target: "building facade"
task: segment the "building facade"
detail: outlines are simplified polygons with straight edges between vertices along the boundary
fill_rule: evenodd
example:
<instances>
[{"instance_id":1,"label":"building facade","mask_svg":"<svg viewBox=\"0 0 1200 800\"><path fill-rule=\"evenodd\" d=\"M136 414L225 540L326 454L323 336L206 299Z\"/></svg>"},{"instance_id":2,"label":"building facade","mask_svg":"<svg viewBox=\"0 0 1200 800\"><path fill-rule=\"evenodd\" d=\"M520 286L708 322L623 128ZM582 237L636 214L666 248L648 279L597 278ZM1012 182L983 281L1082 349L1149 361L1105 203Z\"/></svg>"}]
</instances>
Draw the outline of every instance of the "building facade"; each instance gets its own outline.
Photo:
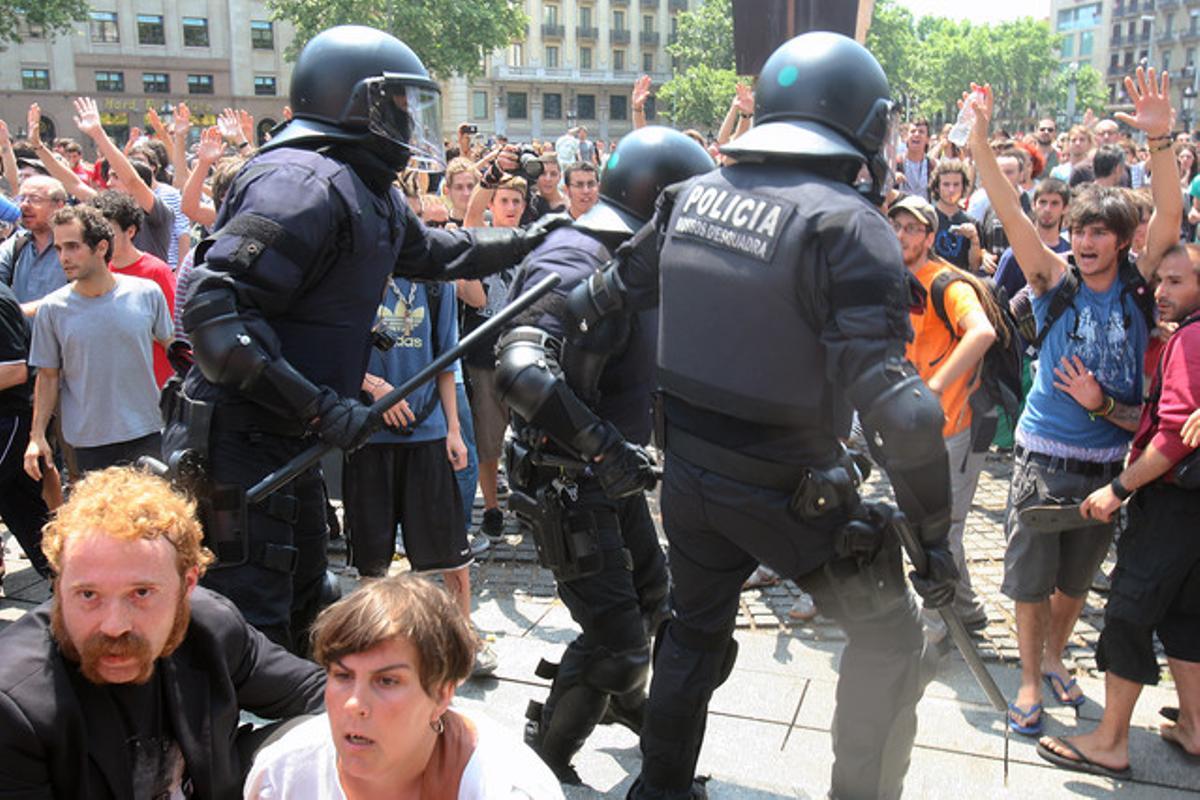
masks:
<instances>
[{"instance_id":1,"label":"building facade","mask_svg":"<svg viewBox=\"0 0 1200 800\"><path fill-rule=\"evenodd\" d=\"M1060 58L1064 68L1088 63L1104 76L1108 86L1108 112L1131 108L1123 83L1124 77L1133 73L1138 65L1152 65L1171 74L1171 100L1179 115L1178 125L1191 130L1200 125L1195 105L1198 89L1197 52L1200 47L1200 0L1052 0L1051 19L1055 32L1063 36Z\"/></svg>"},{"instance_id":2,"label":"building facade","mask_svg":"<svg viewBox=\"0 0 1200 800\"><path fill-rule=\"evenodd\" d=\"M672 64L666 46L674 40L679 15L699 0L524 0L531 26L524 40L486 57L483 77L474 80L454 79L444 83L444 126L449 137L461 122L476 125L481 135L502 134L513 140L554 139L576 124L588 128L591 138L615 139L632 130L630 97L635 79L648 73L657 87L672 76ZM648 120L655 117L654 107L647 107Z\"/></svg>"},{"instance_id":3,"label":"building facade","mask_svg":"<svg viewBox=\"0 0 1200 800\"><path fill-rule=\"evenodd\" d=\"M73 123L73 99L80 94L96 98L107 131L118 141L125 141L131 126L146 127L145 114L149 107L160 109L186 101L196 125L215 125L216 115L225 107L244 108L254 115L260 136L282 119L291 69L283 54L292 36L290 24L272 20L265 3L254 0L92 0L88 22L77 24L73 32L50 41L41 31L24 26L22 43L9 42L0 53L0 117L8 122L12 136L23 135L28 106L36 100L43 112L43 135L81 138Z\"/></svg>"}]
</instances>

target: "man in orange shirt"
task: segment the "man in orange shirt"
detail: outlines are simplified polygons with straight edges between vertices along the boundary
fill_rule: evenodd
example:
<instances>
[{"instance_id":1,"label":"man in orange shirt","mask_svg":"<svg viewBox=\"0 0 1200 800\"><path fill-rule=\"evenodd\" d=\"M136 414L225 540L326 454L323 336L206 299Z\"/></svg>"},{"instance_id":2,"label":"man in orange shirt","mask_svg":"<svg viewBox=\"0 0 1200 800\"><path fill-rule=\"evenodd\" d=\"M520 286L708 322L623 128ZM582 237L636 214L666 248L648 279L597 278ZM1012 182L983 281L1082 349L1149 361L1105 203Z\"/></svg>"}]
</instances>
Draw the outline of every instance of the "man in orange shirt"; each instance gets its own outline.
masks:
<instances>
[{"instance_id":1,"label":"man in orange shirt","mask_svg":"<svg viewBox=\"0 0 1200 800\"><path fill-rule=\"evenodd\" d=\"M953 604L969 630L979 630L987 625L986 610L972 588L962 546L965 523L985 456L983 452L972 452L970 395L977 385L979 364L998 334L980 298L987 296L981 285L977 293L973 277L931 253L938 227L937 211L925 199L910 195L893 204L888 213L900 242L905 264L927 293L923 309L910 315L915 338L907 345L906 356L915 365L922 380L939 396L945 417L943 432L950 465L952 500L949 541L959 574ZM943 302L953 333L934 310L931 287L936 276L944 270L954 270L965 278L947 284ZM923 615L928 639L937 643L946 638L946 629L937 613L927 609Z\"/></svg>"}]
</instances>

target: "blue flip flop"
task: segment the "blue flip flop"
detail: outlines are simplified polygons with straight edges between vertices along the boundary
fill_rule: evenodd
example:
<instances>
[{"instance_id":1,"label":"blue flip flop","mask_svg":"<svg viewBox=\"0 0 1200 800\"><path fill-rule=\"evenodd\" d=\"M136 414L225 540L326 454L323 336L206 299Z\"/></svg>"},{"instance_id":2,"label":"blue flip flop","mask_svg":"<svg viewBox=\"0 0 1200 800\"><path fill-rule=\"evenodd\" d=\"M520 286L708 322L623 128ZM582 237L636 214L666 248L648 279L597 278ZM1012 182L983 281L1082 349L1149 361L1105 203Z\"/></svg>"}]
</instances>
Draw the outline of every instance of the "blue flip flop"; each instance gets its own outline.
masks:
<instances>
[{"instance_id":1,"label":"blue flip flop","mask_svg":"<svg viewBox=\"0 0 1200 800\"><path fill-rule=\"evenodd\" d=\"M1042 703L1036 703L1027 709L1023 709L1014 703L1010 703L1008 709L1008 724L1011 731L1026 736L1036 736L1042 734L1043 724L1042 716L1043 708ZM1022 725L1019 720L1025 718L1032 717L1036 714L1036 719L1030 724Z\"/></svg>"},{"instance_id":2,"label":"blue flip flop","mask_svg":"<svg viewBox=\"0 0 1200 800\"><path fill-rule=\"evenodd\" d=\"M1077 680L1073 677L1064 682L1063 677L1055 673L1044 673L1043 679L1060 704L1078 709L1086 702L1086 697L1082 694L1076 698L1070 698L1070 691L1072 687L1078 687Z\"/></svg>"}]
</instances>

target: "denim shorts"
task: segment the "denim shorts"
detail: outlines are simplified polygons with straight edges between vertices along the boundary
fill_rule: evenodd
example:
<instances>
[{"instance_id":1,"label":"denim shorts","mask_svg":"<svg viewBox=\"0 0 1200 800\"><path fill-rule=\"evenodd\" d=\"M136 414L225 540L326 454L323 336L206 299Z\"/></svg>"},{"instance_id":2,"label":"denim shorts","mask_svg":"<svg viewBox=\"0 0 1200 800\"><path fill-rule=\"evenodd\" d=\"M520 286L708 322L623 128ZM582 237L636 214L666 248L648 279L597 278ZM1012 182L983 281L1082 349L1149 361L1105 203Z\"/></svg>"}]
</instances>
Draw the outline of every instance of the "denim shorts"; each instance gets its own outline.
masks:
<instances>
[{"instance_id":1,"label":"denim shorts","mask_svg":"<svg viewBox=\"0 0 1200 800\"><path fill-rule=\"evenodd\" d=\"M1077 598L1085 596L1113 538L1114 524L1092 525L1049 533L1029 530L1018 523L1018 511L1038 505L1080 503L1096 489L1109 483L1121 470L1120 461L1107 465L1096 473L1087 475L1067 470L1063 460L1045 457L1038 454L1023 453L1015 458L1006 511L1006 537L1005 570L1001 591L1014 601L1031 603L1046 600L1057 589L1069 596Z\"/></svg>"}]
</instances>

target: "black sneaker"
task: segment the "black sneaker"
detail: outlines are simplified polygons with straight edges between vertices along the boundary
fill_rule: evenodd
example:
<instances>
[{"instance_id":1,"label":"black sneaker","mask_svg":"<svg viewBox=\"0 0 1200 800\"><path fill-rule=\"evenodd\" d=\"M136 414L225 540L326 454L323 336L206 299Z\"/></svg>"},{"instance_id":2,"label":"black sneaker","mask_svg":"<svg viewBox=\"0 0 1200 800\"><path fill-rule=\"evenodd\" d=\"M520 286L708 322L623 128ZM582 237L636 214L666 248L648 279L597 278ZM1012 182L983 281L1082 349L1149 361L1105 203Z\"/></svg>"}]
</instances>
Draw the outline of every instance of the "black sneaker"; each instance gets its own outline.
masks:
<instances>
[{"instance_id":1,"label":"black sneaker","mask_svg":"<svg viewBox=\"0 0 1200 800\"><path fill-rule=\"evenodd\" d=\"M498 543L503 540L504 532L504 521L503 512L498 508L492 508L484 511L480 528L480 531L494 543Z\"/></svg>"}]
</instances>

